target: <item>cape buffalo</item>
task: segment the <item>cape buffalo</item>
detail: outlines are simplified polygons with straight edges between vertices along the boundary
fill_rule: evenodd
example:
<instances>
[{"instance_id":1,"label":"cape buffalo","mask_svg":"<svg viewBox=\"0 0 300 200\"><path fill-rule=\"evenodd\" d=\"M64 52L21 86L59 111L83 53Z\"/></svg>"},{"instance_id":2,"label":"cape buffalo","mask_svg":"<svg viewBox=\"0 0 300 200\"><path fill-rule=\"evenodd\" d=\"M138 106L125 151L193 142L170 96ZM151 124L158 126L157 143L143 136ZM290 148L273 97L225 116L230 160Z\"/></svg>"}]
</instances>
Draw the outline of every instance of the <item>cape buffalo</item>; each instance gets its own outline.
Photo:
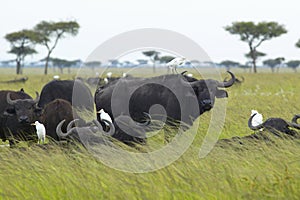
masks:
<instances>
[{"instance_id":1,"label":"cape buffalo","mask_svg":"<svg viewBox=\"0 0 300 200\"><path fill-rule=\"evenodd\" d=\"M162 120L164 115L173 121L181 121L187 124L191 125L196 118L203 113L212 109L216 98L224 98L228 97L227 91L218 88L226 88L232 86L235 81L234 73L228 72L231 76L230 80L226 82L221 82L211 79L191 81L181 74L177 75L166 75L150 78L132 78L128 79L124 78L115 83L103 88L98 88L95 93L94 99L97 111L103 108L113 119L122 114L131 116L136 121L140 121L143 117L143 113L150 113L154 119ZM149 111L152 106L159 108L157 109L153 109L151 114ZM164 108L162 109L156 106L156 104Z\"/></svg>"},{"instance_id":2,"label":"cape buffalo","mask_svg":"<svg viewBox=\"0 0 300 200\"><path fill-rule=\"evenodd\" d=\"M77 142L81 144L85 147L89 145L93 145L104 144L109 143L107 136L110 136L114 134L115 130L114 126L111 122L107 121L104 121L108 123L110 128L109 132L107 132L103 131L102 127L98 121L97 120L93 120L94 125L92 125L85 127L72 127L76 120L71 121L67 126L67 130L65 133L61 130L63 123L64 125L65 120L62 120L57 126L56 130L57 134L60 139L68 139L68 140Z\"/></svg>"},{"instance_id":3,"label":"cape buffalo","mask_svg":"<svg viewBox=\"0 0 300 200\"><path fill-rule=\"evenodd\" d=\"M115 133L111 136L118 140L128 145L134 145L134 143L142 144L146 144L146 127L150 124L151 120L151 116L147 113L144 113L146 118L147 118L145 122L143 123L138 123L133 121L129 116L121 115L114 119Z\"/></svg>"},{"instance_id":4,"label":"cape buffalo","mask_svg":"<svg viewBox=\"0 0 300 200\"><path fill-rule=\"evenodd\" d=\"M43 113L41 117L41 123L45 125L47 135L57 141L59 141L59 138L56 133L56 128L59 123L63 120L65 120L67 124L73 120L74 119L73 114L73 110L71 105L68 101L61 99L55 99L46 105L43 111ZM67 129L67 125L63 125L61 130L66 131Z\"/></svg>"},{"instance_id":5,"label":"cape buffalo","mask_svg":"<svg viewBox=\"0 0 300 200\"><path fill-rule=\"evenodd\" d=\"M93 112L94 108L93 98L91 93L89 89L82 81L78 80L53 80L45 85L42 89L41 94L40 100L38 104L40 107L44 108L47 104L56 99L63 99L69 101L74 108L79 109L86 109L92 112Z\"/></svg>"},{"instance_id":6,"label":"cape buffalo","mask_svg":"<svg viewBox=\"0 0 300 200\"><path fill-rule=\"evenodd\" d=\"M37 120L41 113L41 109L36 105L39 99L39 95L36 91L36 99L33 100L29 95L25 93L23 89L19 91L12 91L8 90L0 91L0 137L4 142L7 138L12 146L15 140L29 140L35 138L36 136L34 127L30 124Z\"/></svg>"},{"instance_id":7,"label":"cape buffalo","mask_svg":"<svg viewBox=\"0 0 300 200\"><path fill-rule=\"evenodd\" d=\"M279 131L283 133L285 133L292 136L296 135L296 131L290 129L290 127L298 129L300 129L300 125L297 124L292 122L293 123L288 122L283 119L279 118L270 118L266 120L266 121L259 125L255 126L252 125L252 120L256 113L249 118L248 123L249 128L253 130L258 130L264 128L268 130L274 134L277 135L279 135L275 132Z\"/></svg>"}]
</instances>

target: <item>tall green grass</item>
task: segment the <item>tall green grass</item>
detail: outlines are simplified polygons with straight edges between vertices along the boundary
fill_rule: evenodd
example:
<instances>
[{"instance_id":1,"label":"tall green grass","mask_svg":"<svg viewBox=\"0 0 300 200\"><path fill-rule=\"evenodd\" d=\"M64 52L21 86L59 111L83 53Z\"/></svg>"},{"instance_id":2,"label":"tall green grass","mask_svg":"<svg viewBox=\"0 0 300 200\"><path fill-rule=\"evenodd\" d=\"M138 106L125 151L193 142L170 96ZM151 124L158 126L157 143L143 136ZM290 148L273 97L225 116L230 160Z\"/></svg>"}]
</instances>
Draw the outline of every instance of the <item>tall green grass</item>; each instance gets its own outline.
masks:
<instances>
[{"instance_id":1,"label":"tall green grass","mask_svg":"<svg viewBox=\"0 0 300 200\"><path fill-rule=\"evenodd\" d=\"M300 195L299 187L300 183L300 140L282 139L268 134L271 141L259 141L243 140L243 145L236 141L227 142L223 141L218 142L210 153L203 159L199 159L199 150L204 139L210 122L211 111L200 116L200 126L192 144L182 156L170 165L157 171L146 173L128 173L116 170L105 165L87 151L81 148L68 148L57 145L38 146L34 145L16 148L0 147L0 199L298 199ZM245 76L245 83L227 89L229 95L226 112L226 120L219 139L249 135L253 133L246 125L252 108L262 113L265 118L274 117L279 117L289 120L296 114L300 113L300 83L300 74L287 72L276 74L267 73L251 74L235 71L236 77ZM40 91L43 85L52 79L52 75L46 76L33 73L27 75L30 79L24 84L0 84L0 89L11 89L16 90L22 87L30 94L34 96L34 91ZM163 140L150 138L147 149ZM7 80L15 75L0 75L1 80ZM63 76L63 78L71 78L72 74Z\"/></svg>"}]
</instances>

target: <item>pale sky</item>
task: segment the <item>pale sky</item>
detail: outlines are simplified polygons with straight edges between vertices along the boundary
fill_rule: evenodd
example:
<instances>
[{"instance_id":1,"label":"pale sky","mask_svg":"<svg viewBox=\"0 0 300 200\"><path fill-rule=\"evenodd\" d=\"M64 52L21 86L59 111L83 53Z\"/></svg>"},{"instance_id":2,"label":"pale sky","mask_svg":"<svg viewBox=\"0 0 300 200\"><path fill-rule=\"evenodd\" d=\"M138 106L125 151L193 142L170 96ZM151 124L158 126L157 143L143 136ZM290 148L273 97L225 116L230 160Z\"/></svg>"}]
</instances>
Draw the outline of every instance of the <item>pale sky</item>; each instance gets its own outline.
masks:
<instances>
[{"instance_id":1,"label":"pale sky","mask_svg":"<svg viewBox=\"0 0 300 200\"><path fill-rule=\"evenodd\" d=\"M244 54L248 52L248 47L245 42L240 41L238 35L232 35L225 31L224 27L235 21L275 21L284 25L289 33L265 42L257 49L268 54L263 59L279 57L283 56L287 60L296 59L300 59L300 49L294 46L300 37L299 10L299 1L293 0L278 1L260 0L252 0L248 1L236 0L209 0L205 1L199 0L186 0L182 1L156 0L147 1L135 0L50 0L46 1L38 0L10 0L2 2L0 16L1 21L0 38L0 60L14 59L14 56L7 53L10 47L8 42L3 38L6 34L27 28L31 28L42 20L50 21L71 20L77 20L81 27L77 36L64 39L60 41L52 56L67 59L80 59L85 60L97 46L112 37L127 31L143 28L160 28L175 31L186 36L194 41L204 49L213 62L218 62L229 59L243 63L247 62ZM38 45L37 49L40 53L26 58L27 61L38 60L45 57L45 52L44 47Z\"/></svg>"}]
</instances>

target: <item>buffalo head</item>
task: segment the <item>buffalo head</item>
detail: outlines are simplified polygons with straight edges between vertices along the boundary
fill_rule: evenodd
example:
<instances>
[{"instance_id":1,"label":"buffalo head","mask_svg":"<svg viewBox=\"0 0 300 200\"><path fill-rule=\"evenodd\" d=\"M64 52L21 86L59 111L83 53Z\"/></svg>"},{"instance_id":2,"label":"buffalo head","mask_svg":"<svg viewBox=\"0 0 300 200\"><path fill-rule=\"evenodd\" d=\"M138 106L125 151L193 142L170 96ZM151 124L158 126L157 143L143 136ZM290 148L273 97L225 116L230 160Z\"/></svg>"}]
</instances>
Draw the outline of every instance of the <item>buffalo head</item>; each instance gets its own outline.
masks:
<instances>
[{"instance_id":1,"label":"buffalo head","mask_svg":"<svg viewBox=\"0 0 300 200\"><path fill-rule=\"evenodd\" d=\"M234 74L229 71L227 72L231 75L231 79L229 81L221 82L214 80L210 79L204 80L200 80L192 82L190 84L194 91L197 96L198 102L199 102L200 114L201 114L206 111L208 111L213 107L215 100L215 98L224 98L228 97L228 93L224 90L218 88L225 88L229 87L233 85L235 81L235 77Z\"/></svg>"},{"instance_id":2,"label":"buffalo head","mask_svg":"<svg viewBox=\"0 0 300 200\"><path fill-rule=\"evenodd\" d=\"M9 116L16 116L18 122L24 124L29 124L35 121L41 114L42 109L36 106L39 100L39 95L37 91L36 94L36 99L20 99L12 100L10 96L10 93L7 93L7 102L9 106L8 107L4 113L4 115Z\"/></svg>"}]
</instances>

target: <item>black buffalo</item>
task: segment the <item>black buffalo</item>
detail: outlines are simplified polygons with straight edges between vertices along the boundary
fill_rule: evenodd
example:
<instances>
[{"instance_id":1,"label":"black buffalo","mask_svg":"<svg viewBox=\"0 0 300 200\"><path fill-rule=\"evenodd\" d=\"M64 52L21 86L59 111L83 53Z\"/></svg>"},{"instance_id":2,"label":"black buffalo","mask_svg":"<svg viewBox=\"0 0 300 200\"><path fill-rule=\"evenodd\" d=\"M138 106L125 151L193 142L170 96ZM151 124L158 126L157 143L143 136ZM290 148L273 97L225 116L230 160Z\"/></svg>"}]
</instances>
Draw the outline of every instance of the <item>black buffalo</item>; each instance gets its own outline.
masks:
<instances>
[{"instance_id":1,"label":"black buffalo","mask_svg":"<svg viewBox=\"0 0 300 200\"><path fill-rule=\"evenodd\" d=\"M270 118L266 120L266 121L259 125L255 126L252 125L252 120L256 113L249 118L248 123L249 128L253 130L258 130L264 128L275 134L279 136L277 133L278 131L293 136L297 134L298 133L294 130L290 129L291 126L291 128L300 129L300 125L297 124L292 122L293 123L288 122L283 119L279 118Z\"/></svg>"},{"instance_id":2,"label":"black buffalo","mask_svg":"<svg viewBox=\"0 0 300 200\"><path fill-rule=\"evenodd\" d=\"M43 110L43 113L40 119L41 123L45 125L47 135L57 141L61 138L59 138L56 133L56 128L59 123L63 120L65 120L67 124L74 120L73 114L73 110L71 105L68 101L61 99L56 99L51 102L47 104ZM62 130L65 131L67 130L67 125L64 124L62 127Z\"/></svg>"},{"instance_id":3,"label":"black buffalo","mask_svg":"<svg viewBox=\"0 0 300 200\"><path fill-rule=\"evenodd\" d=\"M31 124L37 120L40 116L42 110L36 105L39 99L39 95L36 91L36 99L33 99L21 89L20 91L12 91L8 90L0 91L0 138L4 141L8 139L11 145L14 144L14 140L30 140L36 138L35 129Z\"/></svg>"},{"instance_id":4,"label":"black buffalo","mask_svg":"<svg viewBox=\"0 0 300 200\"><path fill-rule=\"evenodd\" d=\"M97 120L93 120L94 125L90 125L85 127L73 127L73 125L77 120L78 119L71 121L67 126L67 131L65 132L62 131L62 127L65 121L66 120L62 120L57 126L56 130L57 134L60 139L66 139L72 142L76 142L82 144L85 148L89 145L94 145L105 144L110 143L108 136L110 136L114 134L115 130L114 125L108 121L104 120L104 121L108 123L110 128L108 132L105 132L100 124Z\"/></svg>"},{"instance_id":5,"label":"black buffalo","mask_svg":"<svg viewBox=\"0 0 300 200\"><path fill-rule=\"evenodd\" d=\"M84 109L88 110L92 112L94 109L93 97L89 89L82 81L78 80L53 80L45 85L42 90L40 100L38 104L40 107L44 108L47 104L56 99L63 99L70 102L73 107L77 109Z\"/></svg>"},{"instance_id":6,"label":"black buffalo","mask_svg":"<svg viewBox=\"0 0 300 200\"><path fill-rule=\"evenodd\" d=\"M133 121L129 116L123 115L118 116L114 121L115 131L115 133L111 136L118 140L128 145L132 146L136 143L141 144L146 144L147 140L146 135L146 130L147 126L151 123L151 117L149 114L145 113L146 121L142 123L138 123Z\"/></svg>"},{"instance_id":7,"label":"black buffalo","mask_svg":"<svg viewBox=\"0 0 300 200\"><path fill-rule=\"evenodd\" d=\"M97 111L103 108L113 119L123 114L131 116L136 121L140 122L143 117L144 119L143 113L148 113L151 107L158 104L164 108L165 113L162 113L161 110L150 113L154 119L162 120L161 116L166 115L171 121L182 121L190 125L193 123L193 120L203 113L212 109L216 98L224 98L228 97L227 91L220 89L232 86L235 81L235 76L231 72L227 72L232 76L230 80L226 82L220 82L212 79L189 81L183 74L175 75L166 75L150 78L132 78L128 79L124 78L115 83L103 88L98 88L95 93L94 99Z\"/></svg>"}]
</instances>

